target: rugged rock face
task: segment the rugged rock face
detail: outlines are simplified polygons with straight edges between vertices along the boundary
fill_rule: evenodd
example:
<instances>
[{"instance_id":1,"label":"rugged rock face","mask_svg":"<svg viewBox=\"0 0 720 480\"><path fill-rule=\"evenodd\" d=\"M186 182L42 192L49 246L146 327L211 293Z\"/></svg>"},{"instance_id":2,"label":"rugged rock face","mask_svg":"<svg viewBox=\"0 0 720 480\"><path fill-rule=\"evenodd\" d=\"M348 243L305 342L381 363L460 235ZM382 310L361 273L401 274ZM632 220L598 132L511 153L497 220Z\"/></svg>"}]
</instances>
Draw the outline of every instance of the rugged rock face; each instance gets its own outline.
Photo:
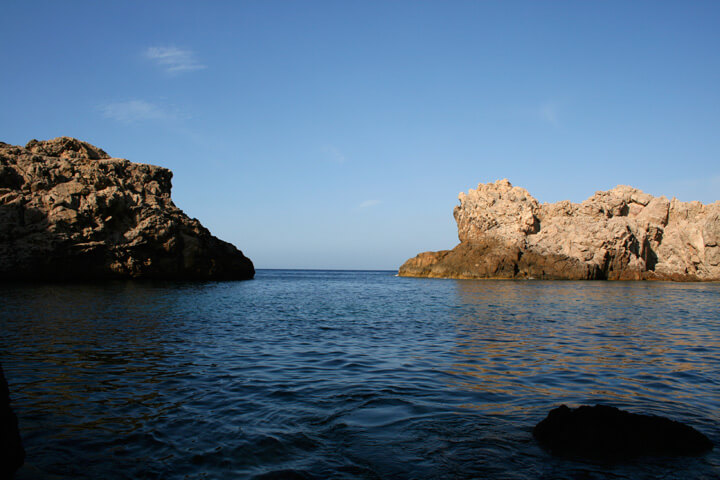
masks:
<instances>
[{"instance_id":1,"label":"rugged rock face","mask_svg":"<svg viewBox=\"0 0 720 480\"><path fill-rule=\"evenodd\" d=\"M248 279L254 276L253 263L232 245L216 238L195 219L191 219L173 204L170 196L172 172L164 168L111 157L99 148L73 138L62 137L47 141L30 141L24 148L0 142L0 279L5 281L18 280L68 280L124 278L209 279Z\"/></svg>"},{"instance_id":2,"label":"rugged rock face","mask_svg":"<svg viewBox=\"0 0 720 480\"><path fill-rule=\"evenodd\" d=\"M643 455L687 455L700 454L713 448L711 441L703 434L690 426L662 417L630 413L606 405L580 406L574 410L563 405L550 411L547 417L534 427L533 434L540 444L554 454L561 455L591 457L605 459L626 459Z\"/></svg>"},{"instance_id":3,"label":"rugged rock face","mask_svg":"<svg viewBox=\"0 0 720 480\"><path fill-rule=\"evenodd\" d=\"M605 192L600 192L579 204L563 201L552 204L541 204L523 188L513 186L505 179L494 183L480 184L477 189L459 195L460 204L454 211L461 243L452 250L422 253L400 266L399 275L406 276L469 278L517 278L712 281L720 280L720 201L707 205L652 196L629 186L620 186Z\"/></svg>"}]
</instances>

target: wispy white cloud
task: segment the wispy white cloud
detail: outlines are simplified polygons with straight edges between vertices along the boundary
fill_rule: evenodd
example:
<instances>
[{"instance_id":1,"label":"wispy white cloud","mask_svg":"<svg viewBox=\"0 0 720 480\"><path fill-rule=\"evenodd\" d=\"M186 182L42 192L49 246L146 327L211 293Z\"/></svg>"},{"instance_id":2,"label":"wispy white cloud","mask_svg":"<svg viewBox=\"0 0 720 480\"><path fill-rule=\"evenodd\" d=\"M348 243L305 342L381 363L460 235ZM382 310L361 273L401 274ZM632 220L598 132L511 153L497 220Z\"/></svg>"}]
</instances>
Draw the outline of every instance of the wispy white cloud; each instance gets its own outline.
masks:
<instances>
[{"instance_id":1,"label":"wispy white cloud","mask_svg":"<svg viewBox=\"0 0 720 480\"><path fill-rule=\"evenodd\" d=\"M145 50L144 55L146 58L154 62L161 67L168 73L179 73L203 69L207 67L196 58L194 51L171 47L150 47Z\"/></svg>"},{"instance_id":2,"label":"wispy white cloud","mask_svg":"<svg viewBox=\"0 0 720 480\"><path fill-rule=\"evenodd\" d=\"M141 121L156 120L167 120L176 119L180 117L178 112L159 105L142 100L127 100L129 101L116 102L104 104L99 106L100 110L105 117L125 123L133 123Z\"/></svg>"},{"instance_id":3,"label":"wispy white cloud","mask_svg":"<svg viewBox=\"0 0 720 480\"><path fill-rule=\"evenodd\" d=\"M381 202L380 200L372 199L371 200L367 200L362 202L358 205L358 208L363 209L368 208L379 205Z\"/></svg>"},{"instance_id":4,"label":"wispy white cloud","mask_svg":"<svg viewBox=\"0 0 720 480\"><path fill-rule=\"evenodd\" d=\"M563 121L567 119L567 100L547 99L544 101L522 105L509 106L501 113L505 117L526 122L530 122L536 124L542 124L556 128L562 128L564 125Z\"/></svg>"},{"instance_id":5,"label":"wispy white cloud","mask_svg":"<svg viewBox=\"0 0 720 480\"><path fill-rule=\"evenodd\" d=\"M338 149L331 145L326 145L322 147L322 151L325 156L328 160L332 162L341 164L346 162L347 160L346 156Z\"/></svg>"},{"instance_id":6,"label":"wispy white cloud","mask_svg":"<svg viewBox=\"0 0 720 480\"><path fill-rule=\"evenodd\" d=\"M538 114L541 120L555 126L559 126L558 108L556 104L551 102L547 102L542 104L538 110Z\"/></svg>"}]
</instances>

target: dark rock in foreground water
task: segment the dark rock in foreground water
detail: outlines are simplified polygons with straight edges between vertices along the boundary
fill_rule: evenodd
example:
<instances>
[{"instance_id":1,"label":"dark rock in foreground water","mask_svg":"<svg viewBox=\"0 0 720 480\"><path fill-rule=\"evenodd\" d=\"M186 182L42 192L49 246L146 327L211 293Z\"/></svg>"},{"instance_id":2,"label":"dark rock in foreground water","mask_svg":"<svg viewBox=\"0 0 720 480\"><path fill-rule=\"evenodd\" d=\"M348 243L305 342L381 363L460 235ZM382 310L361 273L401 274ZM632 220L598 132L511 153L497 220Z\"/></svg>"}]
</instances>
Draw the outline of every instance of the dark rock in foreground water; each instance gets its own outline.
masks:
<instances>
[{"instance_id":1,"label":"dark rock in foreground water","mask_svg":"<svg viewBox=\"0 0 720 480\"><path fill-rule=\"evenodd\" d=\"M0 365L0 479L12 478L16 470L22 466L24 462L25 455L18 429L18 424L17 419L10 406L9 390L2 367Z\"/></svg>"},{"instance_id":2,"label":"dark rock in foreground water","mask_svg":"<svg viewBox=\"0 0 720 480\"><path fill-rule=\"evenodd\" d=\"M689 455L702 453L714 447L707 437L690 426L662 417L630 413L613 407L601 405L591 406L582 406L575 409L563 405L554 409L533 429L533 434L540 444L554 454L559 455L579 456L601 459L625 459L645 455Z\"/></svg>"},{"instance_id":3,"label":"dark rock in foreground water","mask_svg":"<svg viewBox=\"0 0 720 480\"><path fill-rule=\"evenodd\" d=\"M72 138L62 137L47 141L31 141L24 148L0 142L0 280L70 280L127 278L206 279L249 279L254 277L254 265L234 246L215 237L195 219L190 218L174 205L170 196L172 172L164 168L111 157L101 149Z\"/></svg>"}]
</instances>

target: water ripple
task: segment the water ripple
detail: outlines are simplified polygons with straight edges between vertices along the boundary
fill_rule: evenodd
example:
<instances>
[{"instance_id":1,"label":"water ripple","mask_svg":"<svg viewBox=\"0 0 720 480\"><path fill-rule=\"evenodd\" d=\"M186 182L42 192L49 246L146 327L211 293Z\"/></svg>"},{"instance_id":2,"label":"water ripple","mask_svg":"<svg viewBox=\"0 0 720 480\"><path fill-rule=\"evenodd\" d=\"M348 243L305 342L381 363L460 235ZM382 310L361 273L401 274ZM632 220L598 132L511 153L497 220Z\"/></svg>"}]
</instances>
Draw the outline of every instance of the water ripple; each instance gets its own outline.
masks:
<instances>
[{"instance_id":1,"label":"water ripple","mask_svg":"<svg viewBox=\"0 0 720 480\"><path fill-rule=\"evenodd\" d=\"M8 377L29 458L17 479L174 478L350 478L518 478L719 478L720 452L680 459L648 458L634 463L603 465L555 459L536 446L530 429L553 405L605 402L634 411L664 415L695 425L716 443L720 442L720 285L604 282L528 282L404 279L385 272L260 271L252 282L200 283L119 282L101 285L2 286L0 292L0 357Z\"/></svg>"}]
</instances>

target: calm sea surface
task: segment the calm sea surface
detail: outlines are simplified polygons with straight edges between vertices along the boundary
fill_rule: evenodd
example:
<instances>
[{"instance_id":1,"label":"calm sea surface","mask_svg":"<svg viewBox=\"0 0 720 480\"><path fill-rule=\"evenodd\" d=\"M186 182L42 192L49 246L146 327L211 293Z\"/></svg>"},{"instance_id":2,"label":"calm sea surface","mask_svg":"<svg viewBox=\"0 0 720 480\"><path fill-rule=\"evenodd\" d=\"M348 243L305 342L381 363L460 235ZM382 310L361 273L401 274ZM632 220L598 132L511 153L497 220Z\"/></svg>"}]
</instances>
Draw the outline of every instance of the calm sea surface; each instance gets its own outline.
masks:
<instances>
[{"instance_id":1,"label":"calm sea surface","mask_svg":"<svg viewBox=\"0 0 720 480\"><path fill-rule=\"evenodd\" d=\"M636 412L659 414L692 424L720 445L720 284L439 280L398 278L392 272L260 271L254 281L214 283L137 283L0 286L0 352L28 456L17 479L369 478L508 478L720 478L720 447L703 456L674 459L648 458L624 464L601 464L552 458L533 441L531 429L553 406L607 403Z\"/></svg>"}]
</instances>

